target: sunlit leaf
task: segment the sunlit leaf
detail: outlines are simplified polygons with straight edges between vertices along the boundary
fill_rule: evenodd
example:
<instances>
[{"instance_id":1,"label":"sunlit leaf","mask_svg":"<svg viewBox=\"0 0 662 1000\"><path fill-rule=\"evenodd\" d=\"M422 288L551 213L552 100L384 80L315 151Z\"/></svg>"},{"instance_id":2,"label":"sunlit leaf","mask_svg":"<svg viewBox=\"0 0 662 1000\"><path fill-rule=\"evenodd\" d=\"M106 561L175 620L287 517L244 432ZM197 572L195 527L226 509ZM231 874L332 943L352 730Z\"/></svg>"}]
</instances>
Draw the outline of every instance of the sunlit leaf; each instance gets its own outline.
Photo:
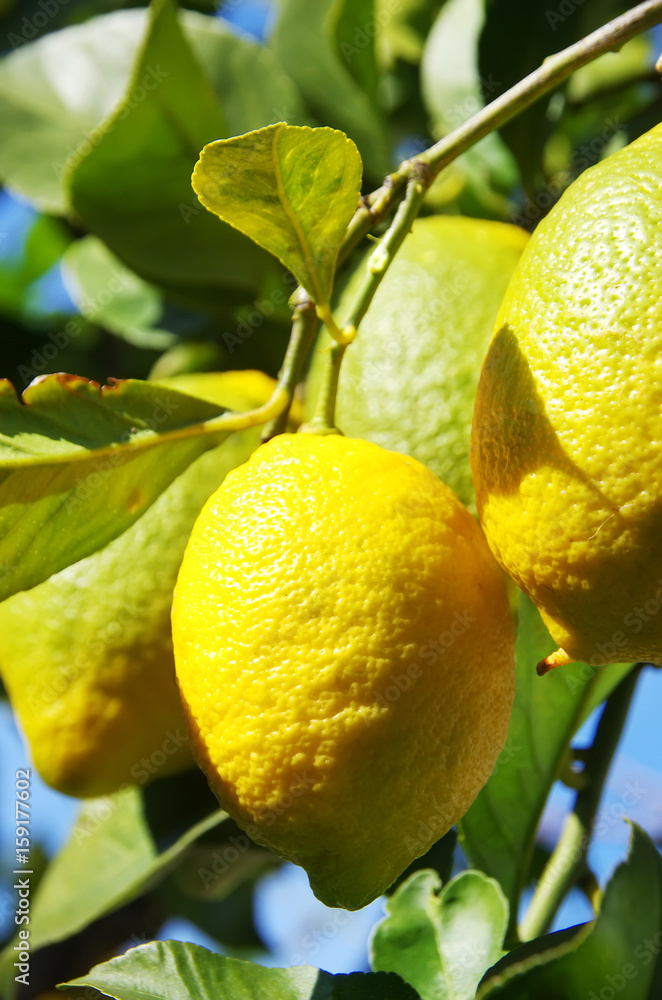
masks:
<instances>
[{"instance_id":1,"label":"sunlit leaf","mask_svg":"<svg viewBox=\"0 0 662 1000\"><path fill-rule=\"evenodd\" d=\"M66 208L61 182L67 160L80 148L92 145L98 138L95 128L113 109L122 96L146 25L145 12L130 10L100 17L60 32L55 32L19 48L0 61L0 174L10 186L48 211L62 213Z\"/></svg>"},{"instance_id":2,"label":"sunlit leaf","mask_svg":"<svg viewBox=\"0 0 662 1000\"><path fill-rule=\"evenodd\" d=\"M389 916L376 927L372 941L372 965L374 969L395 972L416 989L422 1000L473 1000L477 986L484 973L503 955L502 943L508 920L508 908L498 883L479 872L466 871L454 878L439 892L441 882L436 872L423 870L412 875L396 892L386 905Z\"/></svg>"},{"instance_id":3,"label":"sunlit leaf","mask_svg":"<svg viewBox=\"0 0 662 1000\"><path fill-rule=\"evenodd\" d=\"M125 379L104 387L77 376L53 375L40 377L29 385L20 401L9 381L0 380L0 599L33 586L72 563L97 550L136 521L176 476L204 451L220 443L228 433L163 440L164 433L180 431L225 412L219 406L160 385Z\"/></svg>"},{"instance_id":4,"label":"sunlit leaf","mask_svg":"<svg viewBox=\"0 0 662 1000\"><path fill-rule=\"evenodd\" d=\"M66 984L68 992L77 987L94 987L115 1000L145 1000L149 998L166 997L170 1000L264 1000L267 996L271 1000L416 1000L416 993L397 976L378 973L334 975L306 966L287 969L266 968L250 963L214 954L199 946L175 941L156 942L133 949L120 957L93 968L90 973Z\"/></svg>"},{"instance_id":5,"label":"sunlit leaf","mask_svg":"<svg viewBox=\"0 0 662 1000\"><path fill-rule=\"evenodd\" d=\"M292 272L319 306L329 301L340 242L358 204L362 171L361 159L355 146L344 134L329 128L312 129L279 123L241 136L215 141L204 148L193 175L193 187L204 206L273 254Z\"/></svg>"},{"instance_id":6,"label":"sunlit leaf","mask_svg":"<svg viewBox=\"0 0 662 1000\"><path fill-rule=\"evenodd\" d=\"M381 179L391 166L383 117L376 99L377 82L375 78L374 51L375 37L384 19L363 0L358 3L351 0L281 0L278 6L278 18L270 42L280 61L297 85L319 121L340 128L356 142L366 165L366 171L376 179Z\"/></svg>"}]
</instances>

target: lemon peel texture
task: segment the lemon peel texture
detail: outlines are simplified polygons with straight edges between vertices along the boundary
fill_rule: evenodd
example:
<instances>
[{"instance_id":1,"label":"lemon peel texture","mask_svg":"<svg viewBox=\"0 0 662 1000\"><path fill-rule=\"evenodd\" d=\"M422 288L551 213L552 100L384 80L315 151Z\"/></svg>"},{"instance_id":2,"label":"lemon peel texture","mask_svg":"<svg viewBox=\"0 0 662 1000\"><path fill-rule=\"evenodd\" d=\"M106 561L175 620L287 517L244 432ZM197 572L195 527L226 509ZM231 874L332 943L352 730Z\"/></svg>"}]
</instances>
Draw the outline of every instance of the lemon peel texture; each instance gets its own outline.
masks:
<instances>
[{"instance_id":1,"label":"lemon peel texture","mask_svg":"<svg viewBox=\"0 0 662 1000\"><path fill-rule=\"evenodd\" d=\"M501 564L538 605L549 630L567 658L594 664L632 660L662 662L662 255L662 129L662 124L580 176L568 189L531 238L505 296L481 376L474 413L472 463L480 514L490 545Z\"/></svg>"},{"instance_id":2,"label":"lemon peel texture","mask_svg":"<svg viewBox=\"0 0 662 1000\"><path fill-rule=\"evenodd\" d=\"M280 436L258 449L247 463L230 474L199 515L174 589L173 634L177 675L197 757L221 803L254 840L306 869L314 892L327 905L358 909L384 891L416 856L420 856L463 815L489 776L506 737L514 684L514 630L503 577L476 522L451 491L419 462L362 440L301 434Z\"/></svg>"}]
</instances>

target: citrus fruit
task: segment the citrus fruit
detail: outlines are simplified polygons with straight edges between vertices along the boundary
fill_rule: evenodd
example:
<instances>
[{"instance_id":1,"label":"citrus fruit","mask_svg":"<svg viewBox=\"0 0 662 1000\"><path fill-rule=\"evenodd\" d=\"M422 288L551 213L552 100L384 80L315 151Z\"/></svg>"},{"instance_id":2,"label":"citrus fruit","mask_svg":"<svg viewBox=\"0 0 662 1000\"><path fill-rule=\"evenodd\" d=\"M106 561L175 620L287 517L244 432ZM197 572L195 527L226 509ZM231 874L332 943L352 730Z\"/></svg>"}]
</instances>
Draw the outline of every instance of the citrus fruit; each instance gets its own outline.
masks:
<instances>
[{"instance_id":1,"label":"citrus fruit","mask_svg":"<svg viewBox=\"0 0 662 1000\"><path fill-rule=\"evenodd\" d=\"M156 501L135 524L106 547L62 571L31 590L14 595L0 605L0 672L30 749L34 765L47 783L68 795L87 796L111 793L123 783L137 784L193 765L175 679L170 626L170 609L175 579L190 530L203 504L232 467L245 460L259 442L259 429L230 436L223 444L197 459ZM175 377L166 384L231 408L244 409L267 400L275 383L260 372L230 372Z\"/></svg>"},{"instance_id":2,"label":"citrus fruit","mask_svg":"<svg viewBox=\"0 0 662 1000\"><path fill-rule=\"evenodd\" d=\"M417 461L361 440L300 434L277 436L231 474L204 507L191 534L176 585L173 606L173 635L177 676L197 758L219 800L251 838L306 869L314 892L327 905L358 909L386 889L414 858L421 855L463 815L488 777L505 739L513 694L514 632L503 577L477 523L447 487Z\"/></svg>"},{"instance_id":3,"label":"citrus fruit","mask_svg":"<svg viewBox=\"0 0 662 1000\"><path fill-rule=\"evenodd\" d=\"M336 405L336 422L345 435L368 439L386 448L409 454L425 464L471 509L475 510L469 458L470 423L481 364L489 343L499 305L528 235L513 225L459 217L437 216L417 220L379 287L354 341L345 354ZM369 250L359 262L339 300L337 314L343 320L363 278ZM315 356L309 386L308 413L312 415L321 371L331 339L326 334Z\"/></svg>"},{"instance_id":4,"label":"citrus fruit","mask_svg":"<svg viewBox=\"0 0 662 1000\"><path fill-rule=\"evenodd\" d=\"M535 231L508 288L482 372L474 416L473 465L480 514L489 541L498 560L537 604L560 650L553 662L579 660L594 664L632 660L662 660L662 302L662 125L579 176Z\"/></svg>"}]
</instances>

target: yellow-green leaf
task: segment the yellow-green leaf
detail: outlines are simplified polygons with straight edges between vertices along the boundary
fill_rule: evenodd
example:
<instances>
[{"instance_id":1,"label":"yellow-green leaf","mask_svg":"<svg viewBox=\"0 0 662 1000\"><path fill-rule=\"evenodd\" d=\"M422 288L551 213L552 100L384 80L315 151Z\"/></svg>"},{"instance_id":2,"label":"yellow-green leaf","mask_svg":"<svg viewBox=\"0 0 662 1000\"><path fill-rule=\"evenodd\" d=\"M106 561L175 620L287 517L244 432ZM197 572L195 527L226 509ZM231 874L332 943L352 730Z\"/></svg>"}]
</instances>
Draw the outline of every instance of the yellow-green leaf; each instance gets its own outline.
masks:
<instances>
[{"instance_id":1,"label":"yellow-green leaf","mask_svg":"<svg viewBox=\"0 0 662 1000\"><path fill-rule=\"evenodd\" d=\"M313 128L278 123L240 136L216 141L204 147L192 178L193 187L202 204L210 211L277 257L293 273L319 307L329 302L339 245L358 204L362 172L362 162L355 144L341 132L327 127Z\"/></svg>"}]
</instances>

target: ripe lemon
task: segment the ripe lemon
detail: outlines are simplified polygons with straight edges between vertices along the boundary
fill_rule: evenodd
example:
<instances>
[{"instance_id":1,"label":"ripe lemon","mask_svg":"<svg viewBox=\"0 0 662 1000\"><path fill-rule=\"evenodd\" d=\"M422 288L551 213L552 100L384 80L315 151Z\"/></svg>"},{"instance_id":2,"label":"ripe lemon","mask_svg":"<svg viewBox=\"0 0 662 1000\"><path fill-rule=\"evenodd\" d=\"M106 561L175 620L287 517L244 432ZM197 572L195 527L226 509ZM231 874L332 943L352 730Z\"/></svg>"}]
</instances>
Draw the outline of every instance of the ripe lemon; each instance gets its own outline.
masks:
<instances>
[{"instance_id":1,"label":"ripe lemon","mask_svg":"<svg viewBox=\"0 0 662 1000\"><path fill-rule=\"evenodd\" d=\"M230 436L222 445L200 457L170 486L132 527L103 549L69 567L29 591L19 593L0 604L0 671L37 770L48 784L70 795L89 796L111 793L124 782L137 784L193 765L176 684L170 628L170 609L175 579L190 530L205 500L219 485L227 471L246 459L259 442L259 429ZM260 372L230 372L175 377L166 384L231 408L243 409L266 401L275 383Z\"/></svg>"},{"instance_id":2,"label":"ripe lemon","mask_svg":"<svg viewBox=\"0 0 662 1000\"><path fill-rule=\"evenodd\" d=\"M662 661L662 264L662 125L580 176L536 230L510 283L482 372L474 416L473 468L480 514L490 543L499 561L537 604L561 652L556 661L580 660L594 664L627 660Z\"/></svg>"},{"instance_id":3,"label":"ripe lemon","mask_svg":"<svg viewBox=\"0 0 662 1000\"><path fill-rule=\"evenodd\" d=\"M173 605L173 634L177 675L197 757L221 803L253 839L306 869L314 892L327 905L358 909L386 889L414 858L422 854L463 815L487 779L505 739L513 694L514 632L503 577L477 523L447 487L417 461L361 440L300 434L279 436L257 450L247 463L229 475L197 519L179 573Z\"/></svg>"},{"instance_id":4,"label":"ripe lemon","mask_svg":"<svg viewBox=\"0 0 662 1000\"><path fill-rule=\"evenodd\" d=\"M417 220L379 287L355 340L345 355L336 405L337 424L347 436L366 438L386 448L411 455L421 461L457 494L461 501L475 511L469 456L470 424L480 368L490 340L499 306L528 235L516 226L461 217L437 216ZM363 277L369 250L359 262L340 298L337 313L343 320ZM309 383L308 411L311 416L330 338L325 335L316 353Z\"/></svg>"}]
</instances>

